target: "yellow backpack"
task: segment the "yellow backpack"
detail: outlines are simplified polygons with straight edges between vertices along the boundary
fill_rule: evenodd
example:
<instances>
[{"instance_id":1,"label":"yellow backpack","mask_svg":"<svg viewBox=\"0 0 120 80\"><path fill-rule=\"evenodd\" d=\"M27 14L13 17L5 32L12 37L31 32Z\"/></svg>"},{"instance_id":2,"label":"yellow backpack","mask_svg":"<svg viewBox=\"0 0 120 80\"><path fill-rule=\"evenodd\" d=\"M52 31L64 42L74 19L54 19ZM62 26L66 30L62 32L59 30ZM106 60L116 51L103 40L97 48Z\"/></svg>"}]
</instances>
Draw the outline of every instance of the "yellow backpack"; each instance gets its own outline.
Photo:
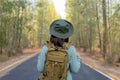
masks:
<instances>
[{"instance_id":1,"label":"yellow backpack","mask_svg":"<svg viewBox=\"0 0 120 80\"><path fill-rule=\"evenodd\" d=\"M68 46L67 44L65 48L61 48L55 49L57 47L51 46L49 43L48 45L48 49L49 47L46 57L46 59L44 71L42 76L40 76L38 80L67 80L67 74L68 68L67 67L68 59L68 55L67 48L68 50Z\"/></svg>"}]
</instances>

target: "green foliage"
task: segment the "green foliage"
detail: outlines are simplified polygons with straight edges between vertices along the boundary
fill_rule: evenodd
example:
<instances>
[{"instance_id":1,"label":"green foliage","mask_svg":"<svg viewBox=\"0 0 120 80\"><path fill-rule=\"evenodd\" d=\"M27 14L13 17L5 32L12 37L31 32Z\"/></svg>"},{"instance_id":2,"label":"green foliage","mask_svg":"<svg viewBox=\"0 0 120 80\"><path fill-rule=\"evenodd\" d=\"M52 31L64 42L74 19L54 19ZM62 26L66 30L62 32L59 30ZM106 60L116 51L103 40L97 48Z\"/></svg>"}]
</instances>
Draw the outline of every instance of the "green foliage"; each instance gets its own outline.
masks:
<instances>
[{"instance_id":1,"label":"green foliage","mask_svg":"<svg viewBox=\"0 0 120 80\"><path fill-rule=\"evenodd\" d=\"M103 38L104 34L103 33L104 29L103 22L103 14L102 1L96 0L67 0L67 19L71 21L74 25L74 34L72 38L72 40L74 43L76 45L85 49L85 50L89 49L92 50L92 48L97 47L100 45L99 40L101 40L101 45L103 45ZM107 2L106 1L107 6L103 8L106 8L107 13L105 14L107 19L107 28L108 34L107 38L109 42L106 44L108 45L107 48L106 60L111 63L112 63L120 58L120 53L119 55L120 49L120 16L120 3L117 2L117 0L111 0ZM100 29L98 31L98 25ZM97 34L100 33L100 36ZM102 51L102 46L101 48ZM94 46L95 45L97 46ZM119 57L116 57L117 56Z\"/></svg>"},{"instance_id":2,"label":"green foliage","mask_svg":"<svg viewBox=\"0 0 120 80\"><path fill-rule=\"evenodd\" d=\"M86 0L88 1L82 0L75 0L77 1L71 0L67 0L68 5L67 10L68 14L67 18L70 19L71 22L73 23L75 27L74 26L75 31L73 32L75 32L73 37L72 40L73 41L75 41L74 44L78 46L80 46L86 48L91 48L93 43L95 39L96 33L96 27L97 29L96 24L96 14L95 1L93 0ZM77 43L76 41L77 39L78 41Z\"/></svg>"},{"instance_id":3,"label":"green foliage","mask_svg":"<svg viewBox=\"0 0 120 80\"><path fill-rule=\"evenodd\" d=\"M4 35L5 35L3 30L0 29L0 47L2 47L6 45L6 43Z\"/></svg>"},{"instance_id":4,"label":"green foliage","mask_svg":"<svg viewBox=\"0 0 120 80\"><path fill-rule=\"evenodd\" d=\"M60 18L60 17L56 12L53 3L48 0L38 0L34 3L31 2L31 0L0 0L0 54L4 53L4 49L9 55L9 56L14 54L19 50L26 47L32 47L39 46L45 43L45 41L49 40L49 27L52 21L53 21ZM103 40L103 24L102 1L100 0L67 0L66 6L67 18L72 23L74 27L74 33L71 39L71 40L76 46L85 48L83 49L86 50L93 50L91 49L97 46L100 45L99 40L99 39ZM107 4L107 8L106 6L107 11L106 16L107 14L107 19L108 41L109 41L107 49L109 53L108 55L107 53L107 60L109 60L112 64L112 61L117 61L118 58L119 60L120 54L120 8L120 4L116 2L118 0L110 0L105 4ZM98 29L98 24L100 29L99 31ZM99 32L101 35L100 37L98 34ZM98 12L98 16L97 17L97 12ZM98 11L97 10L98 7Z\"/></svg>"},{"instance_id":5,"label":"green foliage","mask_svg":"<svg viewBox=\"0 0 120 80\"><path fill-rule=\"evenodd\" d=\"M36 10L36 17L35 15L36 19L36 23L38 27L37 28L37 40L39 45L43 44L49 39L48 35L49 37L49 27L52 21L56 19L60 18L57 14L54 7L53 3L48 0L43 1L45 0L39 0L36 8L37 12Z\"/></svg>"},{"instance_id":6,"label":"green foliage","mask_svg":"<svg viewBox=\"0 0 120 80\"><path fill-rule=\"evenodd\" d=\"M3 53L9 53L9 50L16 50L16 47L20 46L20 41L22 37L21 36L23 28L23 25L25 25L25 22L23 20L27 18L24 18L23 13L24 15L23 11L25 10L25 2L26 4L25 0L24 1L16 0L13 1L7 0L3 1L0 3L0 12L1 10L0 17L0 54L2 54L4 49L5 50L7 51Z\"/></svg>"}]
</instances>

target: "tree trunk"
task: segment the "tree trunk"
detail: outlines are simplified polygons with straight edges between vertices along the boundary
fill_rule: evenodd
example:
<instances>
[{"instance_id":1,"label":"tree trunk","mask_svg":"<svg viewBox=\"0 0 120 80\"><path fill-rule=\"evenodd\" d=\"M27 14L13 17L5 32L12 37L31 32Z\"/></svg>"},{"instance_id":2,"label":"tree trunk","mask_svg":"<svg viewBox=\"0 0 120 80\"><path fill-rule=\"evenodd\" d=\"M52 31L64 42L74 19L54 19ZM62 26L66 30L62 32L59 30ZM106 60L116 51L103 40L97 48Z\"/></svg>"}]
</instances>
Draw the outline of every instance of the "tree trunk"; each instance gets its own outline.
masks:
<instances>
[{"instance_id":1,"label":"tree trunk","mask_svg":"<svg viewBox=\"0 0 120 80\"><path fill-rule=\"evenodd\" d=\"M98 4L96 2L96 12L97 20L98 32L99 39L99 43L100 53L102 50L102 45L101 36L99 23L99 19L98 10L99 12L98 8Z\"/></svg>"},{"instance_id":2,"label":"tree trunk","mask_svg":"<svg viewBox=\"0 0 120 80\"><path fill-rule=\"evenodd\" d=\"M103 12L103 25L104 29L103 34L103 53L104 59L106 54L107 54L107 50L108 40L108 34L107 27L106 14L106 0L102 0L102 4Z\"/></svg>"}]
</instances>

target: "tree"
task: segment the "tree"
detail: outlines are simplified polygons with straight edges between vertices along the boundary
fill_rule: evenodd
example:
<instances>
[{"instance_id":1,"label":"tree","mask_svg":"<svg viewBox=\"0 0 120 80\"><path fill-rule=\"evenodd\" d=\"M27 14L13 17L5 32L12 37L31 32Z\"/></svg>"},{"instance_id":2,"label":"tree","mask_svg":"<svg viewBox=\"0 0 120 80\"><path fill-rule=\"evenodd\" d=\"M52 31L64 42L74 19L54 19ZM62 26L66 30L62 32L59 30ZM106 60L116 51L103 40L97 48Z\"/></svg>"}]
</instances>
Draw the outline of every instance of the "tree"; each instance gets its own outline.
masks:
<instances>
[{"instance_id":1,"label":"tree","mask_svg":"<svg viewBox=\"0 0 120 80\"><path fill-rule=\"evenodd\" d=\"M90 51L88 52L93 53L92 51L96 49L97 47L97 51L100 47L100 49L103 54L105 60L109 62L112 62L120 59L119 48L120 41L119 36L119 25L120 20L119 16L120 10L120 5L119 1L115 0L80 0L75 0L77 1L71 0L67 0L67 19L71 21L73 23L75 31L74 29L74 33L75 32L73 37L72 38L73 43L79 47L81 47L86 51Z\"/></svg>"},{"instance_id":2,"label":"tree","mask_svg":"<svg viewBox=\"0 0 120 80\"><path fill-rule=\"evenodd\" d=\"M54 7L54 5L52 1L48 0L39 0L41 1L38 0L37 11L36 18L38 22L37 21L38 26L37 24L38 28L38 44L41 45L44 43L45 43L45 40L46 42L49 38L48 39L49 33L49 27L52 21L54 21L56 19L60 18L60 15L59 17Z\"/></svg>"},{"instance_id":3,"label":"tree","mask_svg":"<svg viewBox=\"0 0 120 80\"><path fill-rule=\"evenodd\" d=\"M95 21L96 23L95 17L96 19L95 13L96 15L95 3L97 3L93 0L86 1L82 0L72 1L74 0L68 0L67 4L68 8L67 8L68 10L66 11L70 11L72 12L68 12L68 17L66 18L70 19L70 21L74 24L75 28L75 34L73 39L76 39L72 41L76 41L76 40L78 41L74 43L79 46L84 48L85 52L88 48L89 49L91 53L91 51L93 44L96 33L95 31L96 29L96 25ZM79 35L76 35L77 34Z\"/></svg>"},{"instance_id":4,"label":"tree","mask_svg":"<svg viewBox=\"0 0 120 80\"><path fill-rule=\"evenodd\" d=\"M103 37L103 50L104 56L104 58L106 53L107 55L107 49L108 45L107 47L108 43L108 36L107 23L106 10L106 0L104 0L102 1L103 11L103 24L104 28Z\"/></svg>"}]
</instances>

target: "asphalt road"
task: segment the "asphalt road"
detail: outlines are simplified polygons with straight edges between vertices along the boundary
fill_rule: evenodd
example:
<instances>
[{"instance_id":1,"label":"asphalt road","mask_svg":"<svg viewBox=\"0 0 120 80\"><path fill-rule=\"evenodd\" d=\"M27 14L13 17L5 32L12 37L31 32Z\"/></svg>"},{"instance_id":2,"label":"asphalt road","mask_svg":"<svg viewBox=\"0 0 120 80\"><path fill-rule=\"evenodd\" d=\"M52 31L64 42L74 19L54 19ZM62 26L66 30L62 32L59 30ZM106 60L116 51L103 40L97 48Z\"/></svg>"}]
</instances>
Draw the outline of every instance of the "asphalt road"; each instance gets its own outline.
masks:
<instances>
[{"instance_id":1,"label":"asphalt road","mask_svg":"<svg viewBox=\"0 0 120 80\"><path fill-rule=\"evenodd\" d=\"M38 73L36 68L37 60L37 56L34 57L26 61L20 65L16 67L16 68L11 71L6 75L1 78L0 79L1 80L37 80L38 75L39 77L39 73ZM82 64L80 69L78 73L73 73L73 80L112 80L108 78L100 73L99 73L91 68L87 66L84 64Z\"/></svg>"}]
</instances>

